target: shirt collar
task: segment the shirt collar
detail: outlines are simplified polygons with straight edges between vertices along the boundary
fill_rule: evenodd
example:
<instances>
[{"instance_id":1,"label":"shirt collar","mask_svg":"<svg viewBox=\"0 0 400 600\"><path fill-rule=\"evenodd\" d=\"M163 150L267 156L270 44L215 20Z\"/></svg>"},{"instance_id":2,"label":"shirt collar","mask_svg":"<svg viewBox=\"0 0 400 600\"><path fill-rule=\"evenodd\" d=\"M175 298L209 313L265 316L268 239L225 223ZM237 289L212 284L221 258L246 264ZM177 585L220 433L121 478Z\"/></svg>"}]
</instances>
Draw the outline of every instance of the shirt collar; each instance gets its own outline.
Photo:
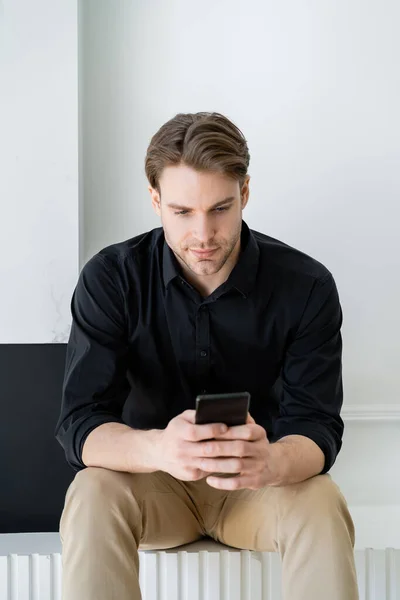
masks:
<instances>
[{"instance_id":1,"label":"shirt collar","mask_svg":"<svg viewBox=\"0 0 400 600\"><path fill-rule=\"evenodd\" d=\"M241 251L237 262L229 276L227 281L223 284L223 291L227 291L229 288L234 287L245 297L249 294L255 283L258 268L259 256L259 248L256 240L252 232L242 219L241 240ZM182 270L179 263L164 237L163 250L163 275L165 288L169 285L170 281L176 277L182 276Z\"/></svg>"}]
</instances>

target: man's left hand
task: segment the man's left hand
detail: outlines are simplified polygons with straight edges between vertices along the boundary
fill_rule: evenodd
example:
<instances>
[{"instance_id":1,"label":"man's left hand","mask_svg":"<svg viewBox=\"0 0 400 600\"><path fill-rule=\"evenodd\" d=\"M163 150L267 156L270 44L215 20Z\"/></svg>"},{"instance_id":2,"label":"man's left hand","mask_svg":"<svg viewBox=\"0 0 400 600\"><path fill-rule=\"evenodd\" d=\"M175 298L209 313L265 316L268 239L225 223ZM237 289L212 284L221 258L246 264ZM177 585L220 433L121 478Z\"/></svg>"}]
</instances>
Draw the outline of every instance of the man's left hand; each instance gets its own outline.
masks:
<instances>
[{"instance_id":1,"label":"man's left hand","mask_svg":"<svg viewBox=\"0 0 400 600\"><path fill-rule=\"evenodd\" d=\"M226 433L219 435L218 439L199 443L202 447L202 456L199 460L198 468L208 473L240 473L236 476L227 478L215 476L207 476L207 483L214 488L226 490L233 490L245 488L256 490L269 485L278 485L280 480L280 454L276 444L270 444L264 428L256 424L254 420L249 414L245 425L230 427Z\"/></svg>"}]
</instances>

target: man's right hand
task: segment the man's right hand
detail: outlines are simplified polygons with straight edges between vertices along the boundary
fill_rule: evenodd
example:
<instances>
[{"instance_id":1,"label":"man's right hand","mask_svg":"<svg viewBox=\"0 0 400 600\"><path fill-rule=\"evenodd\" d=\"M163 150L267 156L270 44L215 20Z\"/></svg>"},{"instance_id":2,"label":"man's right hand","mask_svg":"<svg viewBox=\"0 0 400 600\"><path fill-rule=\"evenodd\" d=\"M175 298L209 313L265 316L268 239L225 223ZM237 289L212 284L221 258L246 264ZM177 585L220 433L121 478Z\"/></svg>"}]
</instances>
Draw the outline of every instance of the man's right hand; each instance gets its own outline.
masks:
<instances>
[{"instance_id":1,"label":"man's right hand","mask_svg":"<svg viewBox=\"0 0 400 600\"><path fill-rule=\"evenodd\" d=\"M167 472L177 479L184 481L196 481L210 475L211 474L201 470L195 465L199 463L200 451L198 442L219 437L219 435L227 431L227 426L221 423L215 423L199 425L195 424L195 410L186 410L186 411L172 419L164 430L159 431L159 435L155 449L155 462L158 469Z\"/></svg>"}]
</instances>

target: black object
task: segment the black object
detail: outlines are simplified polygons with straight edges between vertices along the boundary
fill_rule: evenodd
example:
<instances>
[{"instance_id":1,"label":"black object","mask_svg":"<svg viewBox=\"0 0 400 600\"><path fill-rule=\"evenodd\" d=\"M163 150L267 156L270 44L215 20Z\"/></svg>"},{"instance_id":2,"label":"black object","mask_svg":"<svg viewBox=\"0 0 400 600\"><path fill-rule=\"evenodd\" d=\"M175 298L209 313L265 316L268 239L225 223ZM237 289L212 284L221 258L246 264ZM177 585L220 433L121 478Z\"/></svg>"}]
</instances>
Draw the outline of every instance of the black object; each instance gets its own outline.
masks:
<instances>
[{"instance_id":1,"label":"black object","mask_svg":"<svg viewBox=\"0 0 400 600\"><path fill-rule=\"evenodd\" d=\"M247 392L239 392L241 393L210 394L198 395L196 399L196 413L195 424L220 423L225 423L228 427L241 425L246 423L250 400L250 394Z\"/></svg>"},{"instance_id":2,"label":"black object","mask_svg":"<svg viewBox=\"0 0 400 600\"><path fill-rule=\"evenodd\" d=\"M48 344L0 344L1 415L0 424L0 533L43 532L55 532L59 530L59 522L64 504L66 491L75 474L66 461L64 453L54 436L54 430L60 410L66 351L66 343L50 343Z\"/></svg>"}]
</instances>

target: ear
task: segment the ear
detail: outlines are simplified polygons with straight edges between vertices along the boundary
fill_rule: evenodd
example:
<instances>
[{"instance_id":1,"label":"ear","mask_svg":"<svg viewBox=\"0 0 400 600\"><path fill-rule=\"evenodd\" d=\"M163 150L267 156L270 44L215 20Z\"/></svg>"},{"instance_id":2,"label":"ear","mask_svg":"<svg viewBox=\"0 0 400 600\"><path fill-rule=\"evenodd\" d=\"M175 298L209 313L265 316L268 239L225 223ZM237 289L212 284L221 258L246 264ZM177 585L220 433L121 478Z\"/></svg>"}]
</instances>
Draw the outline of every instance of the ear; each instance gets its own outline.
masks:
<instances>
[{"instance_id":1,"label":"ear","mask_svg":"<svg viewBox=\"0 0 400 600\"><path fill-rule=\"evenodd\" d=\"M152 205L154 210L158 216L161 216L161 200L158 191L151 186L147 186L151 196Z\"/></svg>"},{"instance_id":2,"label":"ear","mask_svg":"<svg viewBox=\"0 0 400 600\"><path fill-rule=\"evenodd\" d=\"M241 191L241 196L242 210L244 209L248 202L249 196L249 189L250 175L247 175L243 184Z\"/></svg>"}]
</instances>

